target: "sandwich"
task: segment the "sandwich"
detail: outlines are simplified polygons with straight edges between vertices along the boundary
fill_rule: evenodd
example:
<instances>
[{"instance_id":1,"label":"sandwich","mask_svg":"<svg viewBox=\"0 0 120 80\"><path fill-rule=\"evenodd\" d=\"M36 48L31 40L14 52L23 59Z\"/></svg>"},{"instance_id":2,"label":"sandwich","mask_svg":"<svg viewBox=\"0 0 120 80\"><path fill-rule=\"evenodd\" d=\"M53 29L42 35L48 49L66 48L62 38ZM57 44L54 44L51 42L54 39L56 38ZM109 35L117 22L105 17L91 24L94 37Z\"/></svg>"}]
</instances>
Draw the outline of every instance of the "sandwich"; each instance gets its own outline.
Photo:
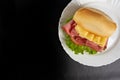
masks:
<instances>
[{"instance_id":1,"label":"sandwich","mask_svg":"<svg viewBox=\"0 0 120 80\"><path fill-rule=\"evenodd\" d=\"M78 53L82 53L87 52L91 54L96 54L97 52L101 52L105 50L107 47L109 37L115 32L116 28L116 23L107 15L103 12L99 10L92 8L81 8L77 10L74 14L72 18L66 23L62 26L63 31L65 32L66 38L66 43L69 48L77 54Z\"/></svg>"}]
</instances>

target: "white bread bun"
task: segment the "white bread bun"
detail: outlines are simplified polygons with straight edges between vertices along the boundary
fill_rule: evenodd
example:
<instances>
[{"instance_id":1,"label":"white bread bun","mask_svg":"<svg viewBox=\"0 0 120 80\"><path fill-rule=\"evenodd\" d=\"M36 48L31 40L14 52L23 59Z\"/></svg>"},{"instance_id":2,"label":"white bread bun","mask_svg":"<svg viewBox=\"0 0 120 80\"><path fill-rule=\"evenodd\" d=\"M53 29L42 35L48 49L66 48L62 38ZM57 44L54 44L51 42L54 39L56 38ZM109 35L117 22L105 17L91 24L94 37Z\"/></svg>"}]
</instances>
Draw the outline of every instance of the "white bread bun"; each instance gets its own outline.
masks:
<instances>
[{"instance_id":1,"label":"white bread bun","mask_svg":"<svg viewBox=\"0 0 120 80\"><path fill-rule=\"evenodd\" d=\"M116 26L115 21L114 23L110 17L109 17L104 13L98 10L91 8L81 8L76 11L74 17L73 15L73 20L79 25L83 25L80 27L82 27L88 31L95 34L100 36L107 37L111 36L116 29Z\"/></svg>"}]
</instances>

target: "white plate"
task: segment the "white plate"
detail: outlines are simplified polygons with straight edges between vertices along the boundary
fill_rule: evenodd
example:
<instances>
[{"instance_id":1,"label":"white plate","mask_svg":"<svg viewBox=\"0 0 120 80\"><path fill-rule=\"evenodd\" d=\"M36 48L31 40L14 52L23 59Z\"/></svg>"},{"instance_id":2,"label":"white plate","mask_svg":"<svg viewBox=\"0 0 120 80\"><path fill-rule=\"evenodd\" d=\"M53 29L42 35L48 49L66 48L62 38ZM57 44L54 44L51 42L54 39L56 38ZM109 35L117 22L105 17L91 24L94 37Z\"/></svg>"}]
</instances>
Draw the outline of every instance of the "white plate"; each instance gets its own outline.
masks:
<instances>
[{"instance_id":1,"label":"white plate","mask_svg":"<svg viewBox=\"0 0 120 80\"><path fill-rule=\"evenodd\" d=\"M120 34L120 17L119 19L120 15L119 6L120 0L110 0L112 1L104 0L72 0L65 8L62 13L59 21L59 26L58 31L59 37L61 44L63 47L63 48L70 57L74 60L84 65L96 67L101 67L99 66L107 65L114 62L120 58L120 38L119 40ZM72 16L78 8L80 8L82 6L92 7L100 10L104 12L112 18L115 23L116 21L117 27L117 29L114 34L110 37L108 42L107 49L103 52L99 54L94 55L84 54L85 55L80 54L78 55L74 54L74 52L69 49L66 44L64 38L65 40L65 37L61 28L66 19Z\"/></svg>"}]
</instances>

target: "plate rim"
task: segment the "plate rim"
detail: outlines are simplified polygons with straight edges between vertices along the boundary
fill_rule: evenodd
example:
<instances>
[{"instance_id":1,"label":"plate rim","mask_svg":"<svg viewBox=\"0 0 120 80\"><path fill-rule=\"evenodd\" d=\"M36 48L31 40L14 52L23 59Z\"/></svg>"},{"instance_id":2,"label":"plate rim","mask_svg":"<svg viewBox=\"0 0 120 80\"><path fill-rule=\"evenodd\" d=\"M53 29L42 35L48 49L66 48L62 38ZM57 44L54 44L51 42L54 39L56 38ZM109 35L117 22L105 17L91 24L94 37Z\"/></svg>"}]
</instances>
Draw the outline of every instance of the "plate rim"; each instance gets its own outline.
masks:
<instances>
[{"instance_id":1,"label":"plate rim","mask_svg":"<svg viewBox=\"0 0 120 80\"><path fill-rule=\"evenodd\" d=\"M86 64L81 62L77 59L73 58L73 57L70 53L69 55L69 51L67 49L66 51L65 44L63 44L60 36L61 35L60 32L60 26L61 28L60 24L62 16L63 14L64 16L64 12L71 3L75 3L74 2L73 0L69 2L67 6L66 6L62 12L61 16L59 20L58 35L59 33L58 37L59 35L59 39L63 48L68 55L74 60L80 63L81 64L94 67L98 67L107 65L112 63L119 59L120 57L115 57L117 58L113 60L109 62L108 62L105 64L87 64L89 63ZM73 54L75 55L74 52ZM77 56L78 56L78 55L77 54Z\"/></svg>"}]
</instances>

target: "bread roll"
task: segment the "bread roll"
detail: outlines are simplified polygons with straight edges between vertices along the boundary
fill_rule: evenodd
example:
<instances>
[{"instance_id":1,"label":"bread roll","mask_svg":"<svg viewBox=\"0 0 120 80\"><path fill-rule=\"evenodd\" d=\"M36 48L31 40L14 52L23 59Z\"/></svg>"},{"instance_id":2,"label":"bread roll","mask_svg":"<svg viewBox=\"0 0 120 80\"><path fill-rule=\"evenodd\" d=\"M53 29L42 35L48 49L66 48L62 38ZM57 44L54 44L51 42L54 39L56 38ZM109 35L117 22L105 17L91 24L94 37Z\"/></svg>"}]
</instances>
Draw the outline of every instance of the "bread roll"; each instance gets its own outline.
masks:
<instances>
[{"instance_id":1,"label":"bread roll","mask_svg":"<svg viewBox=\"0 0 120 80\"><path fill-rule=\"evenodd\" d=\"M115 21L114 23L110 17L109 17L104 13L98 10L91 8L82 8L76 11L74 17L73 15L73 20L79 25L83 25L79 27L82 27L88 31L95 34L100 36L107 37L111 36L116 29L116 26Z\"/></svg>"}]
</instances>

